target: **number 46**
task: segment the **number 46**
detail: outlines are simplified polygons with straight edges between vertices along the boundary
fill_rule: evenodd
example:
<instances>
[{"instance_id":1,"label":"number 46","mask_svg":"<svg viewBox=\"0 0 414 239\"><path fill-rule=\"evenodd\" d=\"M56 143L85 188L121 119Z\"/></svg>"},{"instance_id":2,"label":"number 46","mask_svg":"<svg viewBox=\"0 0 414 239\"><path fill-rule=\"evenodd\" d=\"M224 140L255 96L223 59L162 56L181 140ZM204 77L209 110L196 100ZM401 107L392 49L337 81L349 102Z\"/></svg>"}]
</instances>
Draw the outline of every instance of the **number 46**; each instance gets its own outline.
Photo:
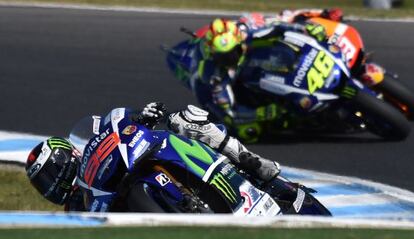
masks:
<instances>
[{"instance_id":1,"label":"number 46","mask_svg":"<svg viewBox=\"0 0 414 239\"><path fill-rule=\"evenodd\" d=\"M313 94L317 89L322 88L327 77L328 77L331 72L334 65L334 61L322 51L320 51L316 57L314 62L313 65L309 71L307 75L308 83L308 89L311 94Z\"/></svg>"}]
</instances>

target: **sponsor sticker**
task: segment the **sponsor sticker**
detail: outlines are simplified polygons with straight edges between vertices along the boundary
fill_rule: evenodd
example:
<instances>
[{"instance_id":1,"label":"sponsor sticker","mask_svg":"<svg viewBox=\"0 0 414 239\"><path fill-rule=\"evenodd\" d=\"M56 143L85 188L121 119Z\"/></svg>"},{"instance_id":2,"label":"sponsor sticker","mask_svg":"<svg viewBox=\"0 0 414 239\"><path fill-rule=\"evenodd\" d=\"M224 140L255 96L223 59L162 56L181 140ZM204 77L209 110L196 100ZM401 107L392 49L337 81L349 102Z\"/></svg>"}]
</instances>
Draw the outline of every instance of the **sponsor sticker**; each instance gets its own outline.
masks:
<instances>
[{"instance_id":1,"label":"sponsor sticker","mask_svg":"<svg viewBox=\"0 0 414 239\"><path fill-rule=\"evenodd\" d=\"M163 173L161 173L155 177L156 181L162 186L164 186L168 184L170 182L171 182L170 178L166 175Z\"/></svg>"},{"instance_id":2,"label":"sponsor sticker","mask_svg":"<svg viewBox=\"0 0 414 239\"><path fill-rule=\"evenodd\" d=\"M240 194L244 199L243 208L244 213L247 213L251 208L253 204L252 199L248 192L241 191Z\"/></svg>"},{"instance_id":3,"label":"sponsor sticker","mask_svg":"<svg viewBox=\"0 0 414 239\"><path fill-rule=\"evenodd\" d=\"M300 105L303 109L307 109L311 107L312 103L311 99L309 97L305 96L301 99L300 99L299 103Z\"/></svg>"},{"instance_id":4,"label":"sponsor sticker","mask_svg":"<svg viewBox=\"0 0 414 239\"><path fill-rule=\"evenodd\" d=\"M133 148L142 136L145 133L141 130L139 130L135 135L131 141L128 145L129 147Z\"/></svg>"},{"instance_id":5,"label":"sponsor sticker","mask_svg":"<svg viewBox=\"0 0 414 239\"><path fill-rule=\"evenodd\" d=\"M149 143L149 142L144 139L138 144L138 145L133 152L133 155L135 159L137 159L146 151L150 144Z\"/></svg>"},{"instance_id":6,"label":"sponsor sticker","mask_svg":"<svg viewBox=\"0 0 414 239\"><path fill-rule=\"evenodd\" d=\"M318 52L317 50L313 48L305 58L302 64L297 72L297 75L296 75L294 80L293 83L296 87L300 87L301 84L310 68L311 68L314 61L318 54Z\"/></svg>"},{"instance_id":7,"label":"sponsor sticker","mask_svg":"<svg viewBox=\"0 0 414 239\"><path fill-rule=\"evenodd\" d=\"M263 207L266 212L270 210L274 204L274 201L270 198L268 198L268 199L265 203Z\"/></svg>"},{"instance_id":8,"label":"sponsor sticker","mask_svg":"<svg viewBox=\"0 0 414 239\"><path fill-rule=\"evenodd\" d=\"M329 51L335 54L339 53L340 52L340 48L338 46L334 45L329 45Z\"/></svg>"},{"instance_id":9,"label":"sponsor sticker","mask_svg":"<svg viewBox=\"0 0 414 239\"><path fill-rule=\"evenodd\" d=\"M96 115L92 116L93 120L93 129L92 129L94 134L97 135L101 134L100 133L99 130L100 126L101 118L100 116L94 116Z\"/></svg>"},{"instance_id":10,"label":"sponsor sticker","mask_svg":"<svg viewBox=\"0 0 414 239\"><path fill-rule=\"evenodd\" d=\"M297 196L296 200L293 202L293 206L296 212L299 212L303 204L305 197L305 192L303 190L299 189L298 188Z\"/></svg>"},{"instance_id":11,"label":"sponsor sticker","mask_svg":"<svg viewBox=\"0 0 414 239\"><path fill-rule=\"evenodd\" d=\"M129 125L127 126L123 129L122 134L126 135L130 135L136 132L137 128L137 126L133 125Z\"/></svg>"},{"instance_id":12,"label":"sponsor sticker","mask_svg":"<svg viewBox=\"0 0 414 239\"><path fill-rule=\"evenodd\" d=\"M48 144L43 144L42 148L41 153L36 161L27 171L27 175L31 178L35 177L51 155L52 151L47 145Z\"/></svg>"}]
</instances>

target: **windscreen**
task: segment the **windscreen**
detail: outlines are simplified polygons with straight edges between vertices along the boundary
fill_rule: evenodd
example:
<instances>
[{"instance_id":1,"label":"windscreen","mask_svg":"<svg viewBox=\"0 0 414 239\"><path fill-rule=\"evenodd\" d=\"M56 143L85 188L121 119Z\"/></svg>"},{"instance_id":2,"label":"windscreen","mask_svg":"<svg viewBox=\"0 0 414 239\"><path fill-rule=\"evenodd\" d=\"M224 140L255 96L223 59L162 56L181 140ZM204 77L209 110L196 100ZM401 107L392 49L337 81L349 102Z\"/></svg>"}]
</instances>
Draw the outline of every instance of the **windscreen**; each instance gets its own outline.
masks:
<instances>
[{"instance_id":1,"label":"windscreen","mask_svg":"<svg viewBox=\"0 0 414 239\"><path fill-rule=\"evenodd\" d=\"M90 139L94 138L97 135L99 135L99 129L101 118L100 116L94 116L89 116L82 119L75 125L70 133L69 138L70 142L74 145L76 149L80 151L81 154L83 154L85 146L89 143Z\"/></svg>"}]
</instances>

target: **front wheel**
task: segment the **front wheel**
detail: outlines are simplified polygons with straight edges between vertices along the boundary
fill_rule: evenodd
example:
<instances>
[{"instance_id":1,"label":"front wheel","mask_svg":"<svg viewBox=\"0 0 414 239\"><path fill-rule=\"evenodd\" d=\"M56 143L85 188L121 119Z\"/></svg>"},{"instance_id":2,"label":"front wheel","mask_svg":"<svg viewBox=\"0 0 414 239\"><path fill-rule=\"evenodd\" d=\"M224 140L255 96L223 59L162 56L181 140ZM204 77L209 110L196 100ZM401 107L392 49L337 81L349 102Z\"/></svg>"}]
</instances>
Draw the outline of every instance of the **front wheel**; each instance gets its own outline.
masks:
<instances>
[{"instance_id":1,"label":"front wheel","mask_svg":"<svg viewBox=\"0 0 414 239\"><path fill-rule=\"evenodd\" d=\"M130 190L127 197L127 203L128 211L133 212L138 212L159 213L163 213L167 212L166 210L161 207L160 206L156 201L153 195L152 194L151 189L147 184L140 182L138 182L133 185Z\"/></svg>"},{"instance_id":2,"label":"front wheel","mask_svg":"<svg viewBox=\"0 0 414 239\"><path fill-rule=\"evenodd\" d=\"M393 107L389 104L373 96L361 91L360 91L354 96L353 100L357 107L361 110L366 126L371 132L380 136L386 139L393 140L402 140L408 137L410 130L410 126L408 120L397 109Z\"/></svg>"},{"instance_id":3,"label":"front wheel","mask_svg":"<svg viewBox=\"0 0 414 239\"><path fill-rule=\"evenodd\" d=\"M138 212L191 213L226 213L231 212L231 210L222 196L219 191L215 190L211 185L207 184L195 176L180 168L167 165L163 165L164 176L169 178L170 182L166 185L162 186L157 184L147 182L148 179L141 179L130 185L127 197L127 201L128 211Z\"/></svg>"},{"instance_id":4,"label":"front wheel","mask_svg":"<svg viewBox=\"0 0 414 239\"><path fill-rule=\"evenodd\" d=\"M385 99L402 111L410 120L414 120L414 94L405 86L400 82L395 79L390 79L388 78L383 81L374 87L384 94Z\"/></svg>"}]
</instances>

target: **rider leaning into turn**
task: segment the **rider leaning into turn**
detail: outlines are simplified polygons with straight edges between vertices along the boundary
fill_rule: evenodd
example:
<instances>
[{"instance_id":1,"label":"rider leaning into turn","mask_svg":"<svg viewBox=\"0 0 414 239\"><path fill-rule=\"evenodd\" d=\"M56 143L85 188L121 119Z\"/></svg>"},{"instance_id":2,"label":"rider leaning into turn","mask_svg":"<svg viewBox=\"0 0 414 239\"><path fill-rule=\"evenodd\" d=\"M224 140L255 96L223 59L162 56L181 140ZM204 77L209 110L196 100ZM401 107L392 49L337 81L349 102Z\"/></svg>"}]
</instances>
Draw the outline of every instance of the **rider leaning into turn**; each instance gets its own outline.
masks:
<instances>
[{"instance_id":1,"label":"rider leaning into turn","mask_svg":"<svg viewBox=\"0 0 414 239\"><path fill-rule=\"evenodd\" d=\"M243 87L237 87L236 79L245 62L246 56L250 50L277 44L285 31L291 31L302 32L322 41L326 39L326 34L323 26L316 24L305 23L301 24L291 22L299 21L300 16L309 17L317 16L337 20L342 19L342 12L338 9L330 10L314 10L286 11L279 15L271 17L265 17L260 14L251 14L241 17L237 22L223 19L216 19L206 28L199 30L194 41L192 56L197 62L191 79L187 84L195 93L200 104L228 126L233 133L246 142L255 142L264 130L264 125L268 124L284 126L289 123L283 116L285 111L282 107L272 103L264 105L250 105L249 92L243 91Z\"/></svg>"},{"instance_id":2,"label":"rider leaning into turn","mask_svg":"<svg viewBox=\"0 0 414 239\"><path fill-rule=\"evenodd\" d=\"M79 172L80 163L82 158L80 154L70 142L63 138L56 137L52 137L38 145L33 149L28 157L26 165L26 171L31 183L37 190L40 194L53 203L60 205L65 204L65 210L70 211L83 211L87 210L96 211L101 211L116 210L116 206L112 207L97 206L85 209L84 204L84 191L91 190L81 179ZM251 152L236 139L228 135L222 131L214 124L207 120L208 112L190 105L186 109L169 115L168 120L168 125L171 130L180 135L185 136L203 142L229 158L233 164L261 180L268 181L279 175L280 170L279 164L261 157ZM158 124L159 120L165 115L166 110L164 104L160 103L149 103L142 111L131 114L131 119L140 124L150 129L154 129ZM109 192L98 191L103 195L109 195ZM99 201L98 196L94 199Z\"/></svg>"}]
</instances>

